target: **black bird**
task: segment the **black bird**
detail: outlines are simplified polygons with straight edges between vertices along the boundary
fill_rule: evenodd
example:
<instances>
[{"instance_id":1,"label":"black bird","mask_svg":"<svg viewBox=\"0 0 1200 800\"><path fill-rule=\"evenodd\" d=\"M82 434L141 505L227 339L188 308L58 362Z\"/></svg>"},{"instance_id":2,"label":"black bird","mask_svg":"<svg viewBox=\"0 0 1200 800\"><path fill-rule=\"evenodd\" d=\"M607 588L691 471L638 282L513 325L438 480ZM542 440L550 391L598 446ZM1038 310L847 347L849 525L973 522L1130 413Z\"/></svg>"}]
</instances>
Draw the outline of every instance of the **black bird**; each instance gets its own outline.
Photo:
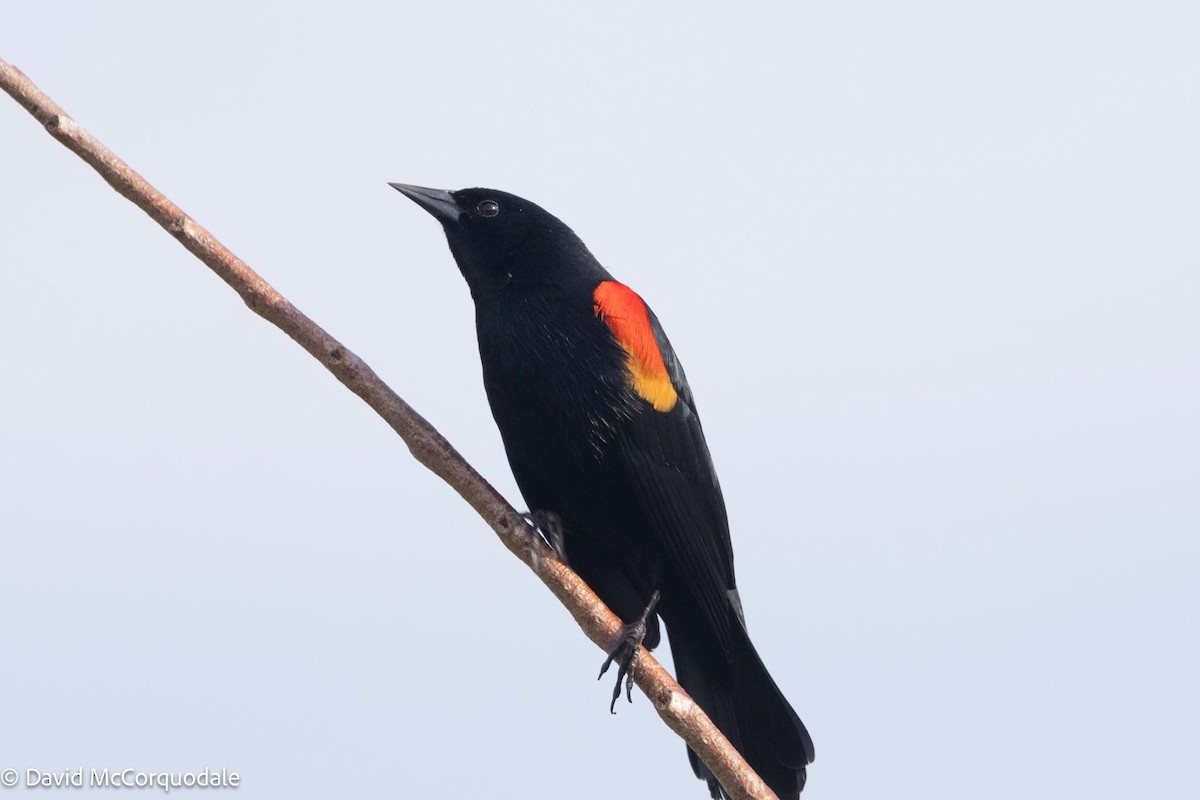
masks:
<instances>
[{"instance_id":1,"label":"black bird","mask_svg":"<svg viewBox=\"0 0 1200 800\"><path fill-rule=\"evenodd\" d=\"M798 798L815 751L808 732L769 674L749 640L734 577L732 548L724 502L685 374L654 313L632 290L615 280L567 225L535 204L504 192L479 187L451 192L392 183L440 222L475 304L477 334L487 395L518 485L529 507L557 515L568 562L626 624L628 633L614 650L625 671L642 636L648 649L660 643L659 617L668 629L679 682L781 799ZM717 799L721 787L689 748L691 766Z\"/></svg>"}]
</instances>

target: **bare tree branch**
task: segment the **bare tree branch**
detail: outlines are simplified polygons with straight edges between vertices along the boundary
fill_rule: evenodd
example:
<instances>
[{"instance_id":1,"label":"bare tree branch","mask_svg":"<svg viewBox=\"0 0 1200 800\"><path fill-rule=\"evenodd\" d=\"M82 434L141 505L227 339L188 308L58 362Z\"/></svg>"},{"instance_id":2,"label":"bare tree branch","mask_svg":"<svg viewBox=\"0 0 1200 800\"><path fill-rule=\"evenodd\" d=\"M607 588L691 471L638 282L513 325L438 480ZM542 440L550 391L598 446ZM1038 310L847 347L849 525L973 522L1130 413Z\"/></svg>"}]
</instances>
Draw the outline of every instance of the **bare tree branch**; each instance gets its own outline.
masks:
<instances>
[{"instance_id":1,"label":"bare tree branch","mask_svg":"<svg viewBox=\"0 0 1200 800\"><path fill-rule=\"evenodd\" d=\"M290 303L227 248L73 120L19 70L0 59L0 85L58 140L90 165L121 194L138 206L239 294L250 309L285 332L382 417L406 443L415 458L454 488L494 530L508 549L531 568L574 617L589 639L606 650L621 627L620 621L573 571L560 562L505 499L459 455L446 439L381 380L368 365ZM742 800L776 800L774 795L691 698L644 648L637 661L636 682L668 725L699 755L732 797Z\"/></svg>"}]
</instances>

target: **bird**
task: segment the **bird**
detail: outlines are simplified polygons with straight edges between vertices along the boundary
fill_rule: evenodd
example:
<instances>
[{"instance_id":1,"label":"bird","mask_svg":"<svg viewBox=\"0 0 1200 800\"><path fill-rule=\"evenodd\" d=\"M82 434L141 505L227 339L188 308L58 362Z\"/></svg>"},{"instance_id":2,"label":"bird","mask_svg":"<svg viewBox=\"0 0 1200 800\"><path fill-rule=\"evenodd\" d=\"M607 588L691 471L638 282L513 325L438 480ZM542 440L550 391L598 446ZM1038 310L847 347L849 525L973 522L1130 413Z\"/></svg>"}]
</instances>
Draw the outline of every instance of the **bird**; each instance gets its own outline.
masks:
<instances>
[{"instance_id":1,"label":"bird","mask_svg":"<svg viewBox=\"0 0 1200 800\"><path fill-rule=\"evenodd\" d=\"M615 279L568 226L535 203L498 189L474 188L448 191L393 182L389 184L438 220L473 300L484 387L516 482L535 519L547 522L561 556L626 625L605 662L619 662L614 705L642 644L651 650L660 643L664 623L680 683L781 800L798 799L815 753L810 735L751 644L736 583L726 507L690 388L681 364L654 312L635 291ZM713 774L688 748L690 766L714 799L727 796Z\"/></svg>"}]
</instances>

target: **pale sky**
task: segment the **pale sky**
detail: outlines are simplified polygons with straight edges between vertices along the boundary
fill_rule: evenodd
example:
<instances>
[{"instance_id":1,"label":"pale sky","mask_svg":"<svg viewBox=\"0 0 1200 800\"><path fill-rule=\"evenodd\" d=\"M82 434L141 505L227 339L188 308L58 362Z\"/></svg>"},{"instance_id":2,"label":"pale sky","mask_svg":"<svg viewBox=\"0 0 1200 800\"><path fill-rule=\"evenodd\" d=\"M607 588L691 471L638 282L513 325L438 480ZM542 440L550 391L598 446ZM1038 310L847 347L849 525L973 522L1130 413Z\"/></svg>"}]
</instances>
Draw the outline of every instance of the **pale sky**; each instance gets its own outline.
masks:
<instances>
[{"instance_id":1,"label":"pale sky","mask_svg":"<svg viewBox=\"0 0 1200 800\"><path fill-rule=\"evenodd\" d=\"M655 309L688 371L730 511L740 590L755 645L814 736L807 799L1193 798L1200 712L1200 424L1200 149L1200 11L1195 3L609 4L73 3L7 3L0 11L0 54L383 376L515 504L522 508L483 394L469 297L435 222L386 185L389 180L452 189L483 184L525 196L555 213ZM236 797L705 798L677 740L642 696L608 715L609 684L594 681L602 654L462 501L421 466L375 415L6 97L0 98L0 335L6 343L0 424L0 769L238 770Z\"/></svg>"}]
</instances>

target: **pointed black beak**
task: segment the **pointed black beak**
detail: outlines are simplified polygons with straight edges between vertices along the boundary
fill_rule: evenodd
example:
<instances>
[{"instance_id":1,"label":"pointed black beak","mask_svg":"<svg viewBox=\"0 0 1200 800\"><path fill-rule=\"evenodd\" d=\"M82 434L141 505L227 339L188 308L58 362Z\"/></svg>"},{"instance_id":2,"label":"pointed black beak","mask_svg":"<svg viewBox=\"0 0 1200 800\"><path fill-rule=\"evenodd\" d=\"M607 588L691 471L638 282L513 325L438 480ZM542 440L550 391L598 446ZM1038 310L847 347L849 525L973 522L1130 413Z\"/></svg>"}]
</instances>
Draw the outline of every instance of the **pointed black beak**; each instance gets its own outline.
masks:
<instances>
[{"instance_id":1,"label":"pointed black beak","mask_svg":"<svg viewBox=\"0 0 1200 800\"><path fill-rule=\"evenodd\" d=\"M453 196L447 191L397 183L388 184L412 200L444 224L458 222L460 211Z\"/></svg>"}]
</instances>

